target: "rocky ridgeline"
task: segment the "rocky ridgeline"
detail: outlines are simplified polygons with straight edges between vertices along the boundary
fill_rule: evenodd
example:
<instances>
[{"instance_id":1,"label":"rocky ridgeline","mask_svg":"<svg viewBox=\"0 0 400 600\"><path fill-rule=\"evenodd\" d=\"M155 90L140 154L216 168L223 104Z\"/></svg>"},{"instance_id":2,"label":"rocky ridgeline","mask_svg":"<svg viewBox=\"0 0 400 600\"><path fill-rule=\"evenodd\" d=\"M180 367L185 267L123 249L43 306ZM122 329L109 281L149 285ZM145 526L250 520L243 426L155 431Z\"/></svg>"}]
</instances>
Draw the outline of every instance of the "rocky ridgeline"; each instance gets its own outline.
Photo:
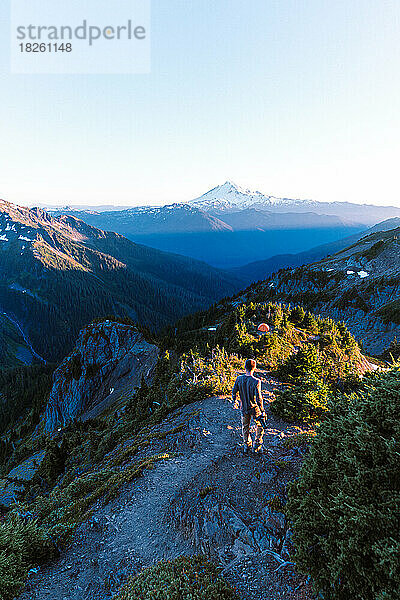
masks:
<instances>
[{"instance_id":1,"label":"rocky ridgeline","mask_svg":"<svg viewBox=\"0 0 400 600\"><path fill-rule=\"evenodd\" d=\"M50 432L77 418L93 418L118 401L125 392L139 386L143 375L147 381L151 378L159 353L158 347L148 343L135 327L115 322L105 322L91 325L81 331L76 345L71 354L64 359L54 374L54 382L45 413L45 429Z\"/></svg>"}]
</instances>

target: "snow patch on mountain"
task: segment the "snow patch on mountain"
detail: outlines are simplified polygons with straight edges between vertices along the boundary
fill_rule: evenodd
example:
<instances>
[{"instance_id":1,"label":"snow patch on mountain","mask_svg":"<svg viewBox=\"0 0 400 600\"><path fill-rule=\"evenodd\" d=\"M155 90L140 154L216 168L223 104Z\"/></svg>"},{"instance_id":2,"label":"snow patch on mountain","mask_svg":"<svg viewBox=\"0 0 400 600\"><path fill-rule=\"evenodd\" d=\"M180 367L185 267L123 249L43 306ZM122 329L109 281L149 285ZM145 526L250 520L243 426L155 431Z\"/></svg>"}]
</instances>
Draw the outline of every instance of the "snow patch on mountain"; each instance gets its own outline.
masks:
<instances>
[{"instance_id":1,"label":"snow patch on mountain","mask_svg":"<svg viewBox=\"0 0 400 600\"><path fill-rule=\"evenodd\" d=\"M289 207L296 204L312 206L316 203L311 200L307 200L279 198L270 195L266 195L259 191L254 191L241 187L230 181L226 181L225 183L214 188L207 192L203 195L188 202L189 205L204 210L218 210L243 209L262 206L266 208L270 207L283 206Z\"/></svg>"}]
</instances>

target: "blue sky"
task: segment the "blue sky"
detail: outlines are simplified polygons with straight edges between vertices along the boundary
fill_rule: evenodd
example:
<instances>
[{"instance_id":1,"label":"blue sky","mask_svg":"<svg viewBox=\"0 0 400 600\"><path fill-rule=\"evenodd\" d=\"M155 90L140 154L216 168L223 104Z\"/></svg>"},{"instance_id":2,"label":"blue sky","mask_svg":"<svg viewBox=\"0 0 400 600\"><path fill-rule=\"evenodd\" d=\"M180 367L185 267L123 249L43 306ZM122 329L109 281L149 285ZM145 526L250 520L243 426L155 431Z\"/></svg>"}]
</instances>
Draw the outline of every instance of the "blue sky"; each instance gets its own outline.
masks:
<instances>
[{"instance_id":1,"label":"blue sky","mask_svg":"<svg viewBox=\"0 0 400 600\"><path fill-rule=\"evenodd\" d=\"M400 205L398 178L400 147L400 6L399 0L212 0L152 0L152 71L146 75L10 75L9 70L8 30L9 2L3 2L0 9L2 51L0 55L0 197L22 204L158 204L189 199L230 178L238 184L278 196Z\"/></svg>"}]
</instances>

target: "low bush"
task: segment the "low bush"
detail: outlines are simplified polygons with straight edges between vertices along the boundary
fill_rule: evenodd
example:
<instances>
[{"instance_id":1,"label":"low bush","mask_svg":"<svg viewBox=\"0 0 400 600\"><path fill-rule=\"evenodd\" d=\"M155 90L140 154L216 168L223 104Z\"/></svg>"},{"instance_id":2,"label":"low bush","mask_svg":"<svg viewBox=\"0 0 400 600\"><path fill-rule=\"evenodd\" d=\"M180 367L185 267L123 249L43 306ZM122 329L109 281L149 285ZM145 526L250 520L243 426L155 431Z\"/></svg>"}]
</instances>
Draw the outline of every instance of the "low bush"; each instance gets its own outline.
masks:
<instances>
[{"instance_id":1,"label":"low bush","mask_svg":"<svg viewBox=\"0 0 400 600\"><path fill-rule=\"evenodd\" d=\"M296 380L296 383L285 389L276 393L276 399L271 405L271 409L272 413L281 418L288 421L300 421L321 420L328 410L328 402L330 395L330 389L323 381L314 375L310 374L303 379Z\"/></svg>"},{"instance_id":2,"label":"low bush","mask_svg":"<svg viewBox=\"0 0 400 600\"><path fill-rule=\"evenodd\" d=\"M277 416L288 421L302 421L320 419L327 410L327 406L329 395L329 388L323 379L323 369L318 351L313 345L309 344L301 348L297 353L290 356L279 368L277 372L278 377L284 381L290 382L291 385L276 393L276 399L271 405L271 411Z\"/></svg>"},{"instance_id":3,"label":"low bush","mask_svg":"<svg viewBox=\"0 0 400 600\"><path fill-rule=\"evenodd\" d=\"M294 435L286 437L281 440L281 444L284 448L288 449L299 448L308 448L311 444L316 434L314 431L298 433Z\"/></svg>"},{"instance_id":4,"label":"low bush","mask_svg":"<svg viewBox=\"0 0 400 600\"><path fill-rule=\"evenodd\" d=\"M338 354L338 347L332 332L323 334L320 330L319 347L309 343L304 345L276 369L276 377L290 385L276 393L276 399L271 406L272 412L280 418L290 421L301 421L320 420L325 417L330 408L330 400L334 390L338 390L342 394L356 391L362 387L362 379L358 374L355 366L345 360L343 355ZM342 342L351 348L353 340L340 323L335 328L342 334ZM322 329L330 326L329 320L321 321ZM354 360L356 355L352 355Z\"/></svg>"},{"instance_id":5,"label":"low bush","mask_svg":"<svg viewBox=\"0 0 400 600\"><path fill-rule=\"evenodd\" d=\"M217 568L203 557L183 557L170 561L162 561L151 567L146 569L134 577L129 582L113 600L220 600L233 600L236 596L232 588L221 576Z\"/></svg>"},{"instance_id":6,"label":"low bush","mask_svg":"<svg viewBox=\"0 0 400 600\"><path fill-rule=\"evenodd\" d=\"M2 600L12 600L20 591L31 568L56 556L57 550L47 529L38 525L36 521L22 517L17 512L11 512L6 520L0 524L0 587Z\"/></svg>"},{"instance_id":7,"label":"low bush","mask_svg":"<svg viewBox=\"0 0 400 600\"><path fill-rule=\"evenodd\" d=\"M296 354L292 354L277 370L277 375L279 379L283 381L294 382L305 377L312 375L318 378L322 378L322 364L317 349L312 344L302 346Z\"/></svg>"},{"instance_id":8,"label":"low bush","mask_svg":"<svg viewBox=\"0 0 400 600\"><path fill-rule=\"evenodd\" d=\"M209 387L210 391L207 395L220 394L226 394L230 393L236 377L238 368L243 368L244 364L237 356L228 354L224 349L216 347L209 356L205 358L198 353L191 351L190 353L182 355L180 367L180 380L184 385ZM203 395L202 398L207 397Z\"/></svg>"},{"instance_id":9,"label":"low bush","mask_svg":"<svg viewBox=\"0 0 400 600\"><path fill-rule=\"evenodd\" d=\"M298 568L312 577L317 590L322 592L324 600L393 600L399 598L400 582L400 535L399 531L400 497L400 419L400 370L396 368L368 379L359 393L342 402L339 396L329 416L321 425L302 468L299 480L290 486L287 513L292 522L296 552L295 560Z\"/></svg>"},{"instance_id":10,"label":"low bush","mask_svg":"<svg viewBox=\"0 0 400 600\"><path fill-rule=\"evenodd\" d=\"M399 361L400 357L400 341L396 338L394 338L390 344L388 348L387 348L382 352L381 357L382 359L391 363L398 361Z\"/></svg>"}]
</instances>

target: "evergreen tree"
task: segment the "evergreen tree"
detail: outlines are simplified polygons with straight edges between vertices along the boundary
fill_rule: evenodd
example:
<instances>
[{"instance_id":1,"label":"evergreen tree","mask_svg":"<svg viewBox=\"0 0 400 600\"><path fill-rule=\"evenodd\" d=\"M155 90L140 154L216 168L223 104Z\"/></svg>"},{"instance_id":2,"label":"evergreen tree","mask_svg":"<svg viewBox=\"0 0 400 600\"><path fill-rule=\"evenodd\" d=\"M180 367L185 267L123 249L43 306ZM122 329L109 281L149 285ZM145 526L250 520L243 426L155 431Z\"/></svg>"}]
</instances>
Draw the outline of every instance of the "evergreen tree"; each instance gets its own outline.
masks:
<instances>
[{"instance_id":1,"label":"evergreen tree","mask_svg":"<svg viewBox=\"0 0 400 600\"><path fill-rule=\"evenodd\" d=\"M287 510L293 524L297 566L302 570L310 574L325 600L393 600L400 597L400 536L399 525L400 503L400 472L399 451L400 429L400 370L394 369L371 380L357 396L343 402L338 398L333 413L321 426L310 453L303 466L299 480L291 486Z\"/></svg>"},{"instance_id":2,"label":"evergreen tree","mask_svg":"<svg viewBox=\"0 0 400 600\"><path fill-rule=\"evenodd\" d=\"M297 306L291 310L289 320L294 324L299 326L303 325L306 314L304 308L301 306Z\"/></svg>"}]
</instances>

